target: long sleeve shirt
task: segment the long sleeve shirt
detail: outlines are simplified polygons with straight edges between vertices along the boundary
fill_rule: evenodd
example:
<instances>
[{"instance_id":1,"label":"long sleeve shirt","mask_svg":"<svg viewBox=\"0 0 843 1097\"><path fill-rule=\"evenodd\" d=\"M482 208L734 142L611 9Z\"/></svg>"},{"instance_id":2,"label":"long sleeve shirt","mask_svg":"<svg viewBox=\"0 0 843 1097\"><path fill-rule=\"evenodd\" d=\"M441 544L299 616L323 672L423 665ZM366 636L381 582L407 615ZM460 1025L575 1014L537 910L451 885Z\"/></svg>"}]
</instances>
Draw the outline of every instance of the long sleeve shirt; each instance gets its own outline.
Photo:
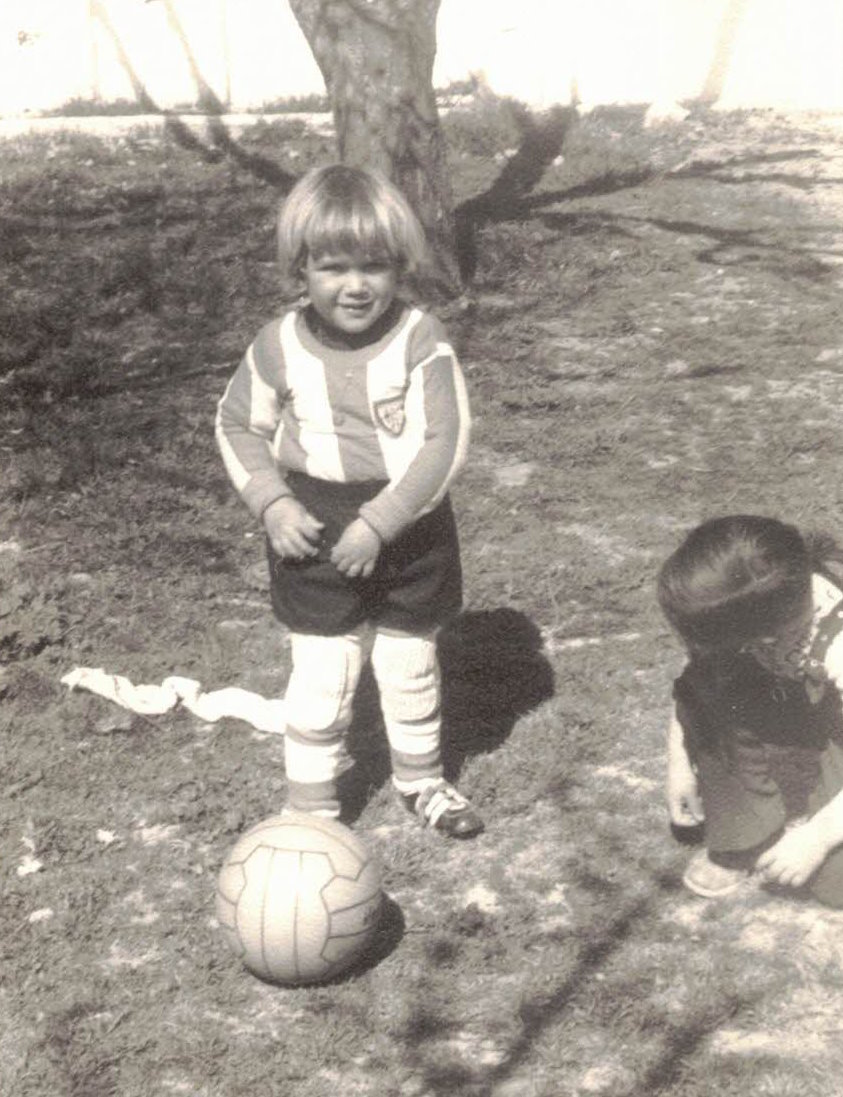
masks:
<instances>
[{"instance_id":1,"label":"long sleeve shirt","mask_svg":"<svg viewBox=\"0 0 843 1097\"><path fill-rule=\"evenodd\" d=\"M420 310L407 308L393 327L375 343L355 350L330 348L317 341L308 328L302 310L296 309L265 325L247 351L219 403L216 421L216 436L226 469L238 493L257 518L272 502L292 493L285 475L294 470L331 482L386 481L386 486L360 509L360 516L387 542L439 503L466 459L470 428L470 416L465 382L454 352L439 321Z\"/></svg>"}]
</instances>

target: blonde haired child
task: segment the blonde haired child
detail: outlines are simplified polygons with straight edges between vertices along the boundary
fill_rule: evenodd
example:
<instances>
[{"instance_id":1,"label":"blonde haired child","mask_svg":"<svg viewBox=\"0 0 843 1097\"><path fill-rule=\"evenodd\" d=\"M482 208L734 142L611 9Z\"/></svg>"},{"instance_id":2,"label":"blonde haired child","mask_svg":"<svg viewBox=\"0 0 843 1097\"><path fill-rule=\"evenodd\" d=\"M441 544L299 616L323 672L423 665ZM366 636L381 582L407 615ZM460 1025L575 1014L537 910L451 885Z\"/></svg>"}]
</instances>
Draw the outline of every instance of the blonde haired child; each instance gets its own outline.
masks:
<instances>
[{"instance_id":1,"label":"blonde haired child","mask_svg":"<svg viewBox=\"0 0 843 1097\"><path fill-rule=\"evenodd\" d=\"M344 762L343 741L364 659L369 658L378 685L396 790L421 821L449 837L471 837L484 827L469 801L444 780L441 753L440 684L436 650L436 630L462 608L462 586L458 539L447 490L466 459L470 420L465 384L453 350L439 321L402 299L401 285L427 258L423 231L403 196L390 182L362 169L333 165L305 174L282 205L277 226L281 273L304 290L303 302L264 326L246 353L218 406L216 433L223 460L235 488L267 533L273 611L291 632L292 669L286 695L285 759L291 808L336 817L342 811L336 782Z\"/></svg>"},{"instance_id":2,"label":"blonde haired child","mask_svg":"<svg viewBox=\"0 0 843 1097\"><path fill-rule=\"evenodd\" d=\"M281 206L277 223L278 252L282 276L288 286L300 289L308 256L340 251L377 256L388 261L400 277L405 278L424 269L428 260L428 248L423 230L405 198L397 188L376 174L338 165L334 165L312 171L303 176Z\"/></svg>"},{"instance_id":3,"label":"blonde haired child","mask_svg":"<svg viewBox=\"0 0 843 1097\"><path fill-rule=\"evenodd\" d=\"M841 554L830 538L806 538L797 528L770 517L737 514L712 519L693 529L660 569L658 595L664 614L688 649L689 661L674 686L675 708L668 735L667 797L671 822L680 827L704 823L706 848L692 859L682 880L691 891L710 898L731 893L752 873L767 882L791 889L806 886L815 897L836 908L843 904L843 592L827 565Z\"/></svg>"}]
</instances>

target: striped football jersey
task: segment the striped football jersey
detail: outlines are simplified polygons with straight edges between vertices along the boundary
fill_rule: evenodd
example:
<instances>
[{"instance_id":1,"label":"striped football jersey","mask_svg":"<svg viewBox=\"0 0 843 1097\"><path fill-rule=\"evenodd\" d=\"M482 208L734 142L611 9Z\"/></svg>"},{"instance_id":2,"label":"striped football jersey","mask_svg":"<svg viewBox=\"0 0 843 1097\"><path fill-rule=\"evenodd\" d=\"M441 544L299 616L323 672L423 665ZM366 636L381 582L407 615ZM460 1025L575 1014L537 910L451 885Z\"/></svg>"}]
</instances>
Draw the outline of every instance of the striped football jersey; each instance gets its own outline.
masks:
<instances>
[{"instance_id":1,"label":"striped football jersey","mask_svg":"<svg viewBox=\"0 0 843 1097\"><path fill-rule=\"evenodd\" d=\"M394 326L375 343L355 350L330 348L317 341L307 326L302 309L294 309L265 325L247 351L219 403L216 421L216 436L227 472L246 505L258 518L273 501L292 493L284 476L293 470L332 482L386 481L384 489L361 507L360 514L387 542L439 503L466 459L471 419L464 379L454 352L439 321L418 309L407 307Z\"/></svg>"}]
</instances>

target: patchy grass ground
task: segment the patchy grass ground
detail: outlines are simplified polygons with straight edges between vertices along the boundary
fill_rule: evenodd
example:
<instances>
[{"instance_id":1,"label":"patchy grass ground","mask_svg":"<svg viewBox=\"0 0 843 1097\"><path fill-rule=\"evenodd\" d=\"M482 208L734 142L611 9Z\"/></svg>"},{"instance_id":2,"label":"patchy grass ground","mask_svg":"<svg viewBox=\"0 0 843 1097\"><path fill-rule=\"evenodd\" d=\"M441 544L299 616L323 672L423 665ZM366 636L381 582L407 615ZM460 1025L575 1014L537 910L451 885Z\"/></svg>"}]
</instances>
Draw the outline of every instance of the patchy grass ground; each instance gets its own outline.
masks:
<instances>
[{"instance_id":1,"label":"patchy grass ground","mask_svg":"<svg viewBox=\"0 0 843 1097\"><path fill-rule=\"evenodd\" d=\"M384 1097L628 1097L766 1094L826 1097L840 1085L843 1002L843 915L749 887L736 898L710 904L684 894L678 880L689 852L671 839L662 802L663 734L671 678L682 662L653 605L656 566L690 524L715 511L771 511L808 526L842 529L843 343L840 333L843 139L828 119L699 114L679 127L644 131L639 111L601 111L581 121L531 197L498 211L480 230L471 307L450 317L471 388L476 425L472 463L455 492L464 546L467 612L441 639L450 768L488 816L488 831L475 843L447 846L409 825L389 797L386 756L371 687L362 691L354 731L354 825L381 857L390 905L377 953L359 973L335 985L288 991L257 982L229 955L212 918L215 874L238 834L284 802L281 740L235 720L206 725L183 710L143 719L59 682L75 665L98 666L149 683L173 674L280 695L289 666L283 633L269 616L260 536L229 488L212 443L213 407L244 346L278 304L272 234L274 191L229 158L208 163L149 132L108 144L84 137L20 139L0 144L2 477L0 481L0 609L3 904L0 908L0 1092L9 1097L240 1097L328 1097L339 1092ZM469 112L448 116L457 196L464 200L492 182L511 137L506 120ZM245 132L241 148L293 172L332 155L329 140L292 123Z\"/></svg>"}]
</instances>

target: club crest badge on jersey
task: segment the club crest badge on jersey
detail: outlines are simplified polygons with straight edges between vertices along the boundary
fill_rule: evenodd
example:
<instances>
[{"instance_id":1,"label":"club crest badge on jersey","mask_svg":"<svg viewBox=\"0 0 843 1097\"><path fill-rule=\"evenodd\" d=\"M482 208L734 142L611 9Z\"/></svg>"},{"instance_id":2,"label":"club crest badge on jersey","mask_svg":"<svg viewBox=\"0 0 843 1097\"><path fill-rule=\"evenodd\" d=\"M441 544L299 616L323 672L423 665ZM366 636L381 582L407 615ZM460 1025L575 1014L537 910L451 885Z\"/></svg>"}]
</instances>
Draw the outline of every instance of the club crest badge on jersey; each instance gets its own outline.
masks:
<instances>
[{"instance_id":1,"label":"club crest badge on jersey","mask_svg":"<svg viewBox=\"0 0 843 1097\"><path fill-rule=\"evenodd\" d=\"M397 437L402 433L406 420L404 404L404 394L375 402L373 406L377 423L392 436Z\"/></svg>"}]
</instances>

